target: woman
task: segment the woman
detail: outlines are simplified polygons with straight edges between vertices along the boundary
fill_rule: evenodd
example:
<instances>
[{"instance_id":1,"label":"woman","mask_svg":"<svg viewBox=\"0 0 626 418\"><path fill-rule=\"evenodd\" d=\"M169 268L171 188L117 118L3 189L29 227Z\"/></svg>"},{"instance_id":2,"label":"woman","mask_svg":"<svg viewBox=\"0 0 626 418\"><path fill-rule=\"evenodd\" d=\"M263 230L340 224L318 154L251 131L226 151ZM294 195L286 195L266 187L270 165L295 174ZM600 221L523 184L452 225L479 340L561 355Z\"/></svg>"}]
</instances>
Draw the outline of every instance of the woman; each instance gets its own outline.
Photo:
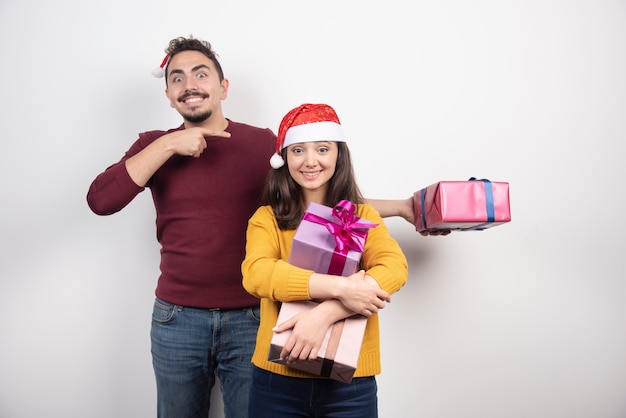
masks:
<instances>
[{"instance_id":1,"label":"woman","mask_svg":"<svg viewBox=\"0 0 626 418\"><path fill-rule=\"evenodd\" d=\"M390 296L404 285L408 276L407 260L397 242L391 237L378 212L364 200L356 183L350 155L339 120L334 110L329 105L303 104L286 114L279 127L276 152L271 161L273 169L266 181L263 206L258 209L249 222L247 232L246 256L242 266L244 289L261 300L261 320L252 362L255 366L249 406L249 417L377 417L377 389L375 376L381 372L378 311L390 301ZM357 205L356 215L379 226L369 230L360 261L360 271L345 277L321 273L297 267L288 263L293 237L307 207L312 202L332 207L344 199ZM273 333L291 329L291 334L280 355L288 362L315 360L326 331L332 324L356 314L368 317L357 368L350 384L313 375L267 359ZM301 300L322 301L316 307L276 326L281 303Z\"/></svg>"}]
</instances>

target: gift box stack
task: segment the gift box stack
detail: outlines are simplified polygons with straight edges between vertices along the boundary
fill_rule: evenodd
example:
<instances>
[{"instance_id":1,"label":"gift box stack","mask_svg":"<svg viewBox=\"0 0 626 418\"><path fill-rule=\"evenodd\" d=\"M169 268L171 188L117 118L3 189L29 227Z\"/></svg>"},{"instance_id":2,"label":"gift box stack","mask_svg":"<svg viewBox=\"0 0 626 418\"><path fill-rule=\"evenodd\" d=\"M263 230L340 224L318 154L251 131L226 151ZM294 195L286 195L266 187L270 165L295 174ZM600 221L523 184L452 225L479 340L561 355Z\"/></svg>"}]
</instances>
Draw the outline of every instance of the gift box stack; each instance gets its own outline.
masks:
<instances>
[{"instance_id":1,"label":"gift box stack","mask_svg":"<svg viewBox=\"0 0 626 418\"><path fill-rule=\"evenodd\" d=\"M509 184L505 182L494 182L484 179L477 179L473 177L466 181L440 181L414 193L415 226L417 231L439 231L443 230L460 231L482 230L503 224L511 221L509 194Z\"/></svg>"},{"instance_id":2,"label":"gift box stack","mask_svg":"<svg viewBox=\"0 0 626 418\"><path fill-rule=\"evenodd\" d=\"M341 201L333 208L314 203L310 204L295 234L289 258L291 264L320 273L347 276L357 272L368 230L376 226L369 221L355 216L356 207L350 201ZM313 361L298 361L287 364L285 360L280 360L279 355L291 332L274 333L271 343L268 359L308 373L348 383L352 380L357 364L367 319L359 314L333 324L328 330L317 358ZM312 301L282 302L277 325L305 310L314 308L318 303Z\"/></svg>"}]
</instances>

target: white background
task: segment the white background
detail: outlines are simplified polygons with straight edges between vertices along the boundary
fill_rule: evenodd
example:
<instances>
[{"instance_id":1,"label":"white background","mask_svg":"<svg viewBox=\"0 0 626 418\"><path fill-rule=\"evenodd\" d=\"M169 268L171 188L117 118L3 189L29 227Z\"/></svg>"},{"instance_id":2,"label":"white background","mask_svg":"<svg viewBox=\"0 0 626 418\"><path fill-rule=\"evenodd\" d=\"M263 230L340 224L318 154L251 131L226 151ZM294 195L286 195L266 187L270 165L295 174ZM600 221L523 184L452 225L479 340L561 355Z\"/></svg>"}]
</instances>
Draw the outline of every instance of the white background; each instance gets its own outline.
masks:
<instances>
[{"instance_id":1,"label":"white background","mask_svg":"<svg viewBox=\"0 0 626 418\"><path fill-rule=\"evenodd\" d=\"M510 183L513 222L481 232L458 232L446 237L421 237L406 220L389 218L388 225L410 259L410 279L381 315L383 373L378 377L381 418L617 418L626 416L626 286L624 168L623 144L626 134L626 2L617 0L431 1L179 1L0 0L0 81L2 88L0 175L0 257L0 418L68 418L155 417L155 387L149 349L150 316L159 263L151 198L146 191L116 216L99 217L90 212L84 199L91 180L120 157L141 131L174 127L182 121L164 97L164 82L151 76L171 38L191 34L213 42L232 86L224 107L228 118L276 130L283 113L304 102L325 102L335 107L347 133L361 187L369 198L403 198L438 180L464 180L472 176ZM219 396L212 417L221 417Z\"/></svg>"}]
</instances>

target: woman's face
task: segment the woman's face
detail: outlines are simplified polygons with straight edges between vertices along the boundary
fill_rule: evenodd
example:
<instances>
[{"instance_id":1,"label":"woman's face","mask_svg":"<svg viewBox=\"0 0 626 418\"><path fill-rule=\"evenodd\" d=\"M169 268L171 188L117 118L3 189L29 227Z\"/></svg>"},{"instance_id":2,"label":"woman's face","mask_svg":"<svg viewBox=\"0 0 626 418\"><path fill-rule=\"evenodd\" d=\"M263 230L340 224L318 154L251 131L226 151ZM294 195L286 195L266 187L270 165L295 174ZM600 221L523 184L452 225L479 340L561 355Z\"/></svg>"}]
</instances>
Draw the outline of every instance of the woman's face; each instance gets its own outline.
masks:
<instances>
[{"instance_id":1,"label":"woman's face","mask_svg":"<svg viewBox=\"0 0 626 418\"><path fill-rule=\"evenodd\" d=\"M298 185L302 187L305 199L309 202L323 203L329 181L335 173L338 151L337 143L330 141L320 141L316 142L297 143L287 147L287 163L290 175Z\"/></svg>"}]
</instances>

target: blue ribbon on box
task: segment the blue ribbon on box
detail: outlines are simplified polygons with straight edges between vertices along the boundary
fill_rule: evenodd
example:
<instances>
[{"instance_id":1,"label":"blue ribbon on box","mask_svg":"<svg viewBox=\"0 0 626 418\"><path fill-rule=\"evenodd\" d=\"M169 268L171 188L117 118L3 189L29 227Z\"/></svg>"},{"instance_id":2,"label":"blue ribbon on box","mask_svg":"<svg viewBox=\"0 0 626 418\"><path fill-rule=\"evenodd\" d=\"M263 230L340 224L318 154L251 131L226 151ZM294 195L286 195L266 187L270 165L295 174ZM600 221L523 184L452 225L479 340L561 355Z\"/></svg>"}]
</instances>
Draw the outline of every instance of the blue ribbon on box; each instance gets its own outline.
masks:
<instances>
[{"instance_id":1,"label":"blue ribbon on box","mask_svg":"<svg viewBox=\"0 0 626 418\"><path fill-rule=\"evenodd\" d=\"M476 179L475 177L471 177L468 181L481 181L484 183L486 203L487 218L487 222L477 225L471 227L463 228L451 228L451 230L461 230L465 231L472 230L481 230L486 229L484 226L495 221L495 213L493 193L493 186L490 180L486 179ZM420 191L420 199L422 207L422 220L425 228L427 229L426 217L424 207L425 209L425 188Z\"/></svg>"},{"instance_id":2,"label":"blue ribbon on box","mask_svg":"<svg viewBox=\"0 0 626 418\"><path fill-rule=\"evenodd\" d=\"M486 203L487 218L487 222L465 229L468 230L478 230L485 229L484 226L495 221L495 214L493 194L493 186L491 182L487 179L476 179L475 177L471 177L468 181L480 181L484 182Z\"/></svg>"}]
</instances>

